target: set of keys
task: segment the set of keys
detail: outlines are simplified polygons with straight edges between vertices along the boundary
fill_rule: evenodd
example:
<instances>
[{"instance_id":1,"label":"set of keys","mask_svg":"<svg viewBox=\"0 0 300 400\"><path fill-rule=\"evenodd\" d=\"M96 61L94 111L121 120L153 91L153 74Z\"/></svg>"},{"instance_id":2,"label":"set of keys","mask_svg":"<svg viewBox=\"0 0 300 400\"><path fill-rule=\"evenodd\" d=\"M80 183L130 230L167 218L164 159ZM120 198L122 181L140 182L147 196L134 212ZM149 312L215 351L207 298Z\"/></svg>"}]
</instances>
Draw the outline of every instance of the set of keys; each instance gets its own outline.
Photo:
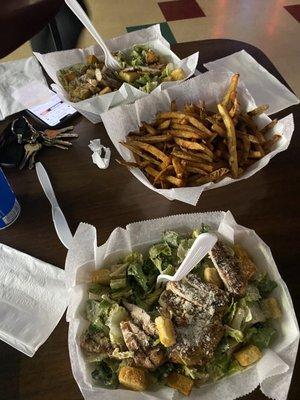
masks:
<instances>
[{"instance_id":1,"label":"set of keys","mask_svg":"<svg viewBox=\"0 0 300 400\"><path fill-rule=\"evenodd\" d=\"M17 136L18 143L24 145L24 155L19 164L19 169L23 169L27 163L30 170L33 168L35 163L35 157L40 150L45 147L55 147L66 151L72 144L68 139L76 138L80 137L75 133L71 133L75 127L71 126L55 130L54 129L38 130L33 127L24 116L12 122L11 131Z\"/></svg>"}]
</instances>

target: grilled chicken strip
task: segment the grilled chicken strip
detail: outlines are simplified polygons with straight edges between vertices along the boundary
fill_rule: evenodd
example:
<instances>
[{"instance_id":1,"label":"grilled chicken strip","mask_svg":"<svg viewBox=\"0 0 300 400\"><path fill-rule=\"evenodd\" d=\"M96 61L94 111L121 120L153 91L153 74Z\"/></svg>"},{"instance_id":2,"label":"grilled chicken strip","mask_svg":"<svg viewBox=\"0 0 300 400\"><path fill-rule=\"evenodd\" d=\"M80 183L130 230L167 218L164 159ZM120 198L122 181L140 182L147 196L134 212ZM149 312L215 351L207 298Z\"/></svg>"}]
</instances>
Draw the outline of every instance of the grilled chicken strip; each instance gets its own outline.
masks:
<instances>
[{"instance_id":1,"label":"grilled chicken strip","mask_svg":"<svg viewBox=\"0 0 300 400\"><path fill-rule=\"evenodd\" d=\"M110 355L113 351L115 347L111 344L110 340L101 333L97 333L91 334L87 332L82 336L81 340L80 345L82 349L89 353L96 353L98 354L105 353Z\"/></svg>"},{"instance_id":2,"label":"grilled chicken strip","mask_svg":"<svg viewBox=\"0 0 300 400\"><path fill-rule=\"evenodd\" d=\"M218 241L210 252L209 255L223 282L225 286L229 292L236 296L243 296L245 293L247 285L247 277L243 272L234 254L234 251L228 246L222 242Z\"/></svg>"},{"instance_id":3,"label":"grilled chicken strip","mask_svg":"<svg viewBox=\"0 0 300 400\"><path fill-rule=\"evenodd\" d=\"M162 350L158 347L153 347L151 338L141 329L131 321L124 321L120 323L120 327L122 331L125 343L128 349L129 350L134 352L134 356L133 359L136 366L143 367L149 369L154 369L163 363L165 358Z\"/></svg>"},{"instance_id":4,"label":"grilled chicken strip","mask_svg":"<svg viewBox=\"0 0 300 400\"><path fill-rule=\"evenodd\" d=\"M123 303L125 307L129 312L131 317L136 325L137 325L143 329L145 333L146 333L152 337L158 337L158 334L156 326L154 322L152 321L150 316L146 311L139 307L133 304L128 303L124 301Z\"/></svg>"},{"instance_id":5,"label":"grilled chicken strip","mask_svg":"<svg viewBox=\"0 0 300 400\"><path fill-rule=\"evenodd\" d=\"M228 296L226 292L214 285L207 283L201 282L200 278L193 274L189 274L186 278L181 281L177 282L168 282L167 286L167 290L171 291L176 295L186 300L192 304L197 307L198 311L204 310L212 316L216 314L222 314L226 307L228 303Z\"/></svg>"}]
</instances>

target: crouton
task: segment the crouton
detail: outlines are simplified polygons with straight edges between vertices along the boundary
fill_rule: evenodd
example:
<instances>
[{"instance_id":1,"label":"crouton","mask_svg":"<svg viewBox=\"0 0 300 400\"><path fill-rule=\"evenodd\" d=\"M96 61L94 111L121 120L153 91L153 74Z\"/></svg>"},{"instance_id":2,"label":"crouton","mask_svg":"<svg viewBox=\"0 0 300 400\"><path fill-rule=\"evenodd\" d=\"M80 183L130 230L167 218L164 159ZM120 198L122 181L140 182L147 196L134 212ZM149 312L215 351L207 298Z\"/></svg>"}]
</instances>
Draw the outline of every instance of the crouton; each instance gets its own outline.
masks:
<instances>
[{"instance_id":1,"label":"crouton","mask_svg":"<svg viewBox=\"0 0 300 400\"><path fill-rule=\"evenodd\" d=\"M167 377L166 382L168 386L177 390L181 393L186 396L189 396L190 392L191 392L194 381L191 379L183 375L173 372Z\"/></svg>"},{"instance_id":2,"label":"crouton","mask_svg":"<svg viewBox=\"0 0 300 400\"><path fill-rule=\"evenodd\" d=\"M99 62L98 58L94 55L88 55L86 58L86 64L92 64L99 63Z\"/></svg>"},{"instance_id":3,"label":"crouton","mask_svg":"<svg viewBox=\"0 0 300 400\"><path fill-rule=\"evenodd\" d=\"M277 319L282 317L282 312L280 307L276 298L272 297L270 297L263 300L262 303L263 310L267 316L268 317L273 319Z\"/></svg>"},{"instance_id":4,"label":"crouton","mask_svg":"<svg viewBox=\"0 0 300 400\"><path fill-rule=\"evenodd\" d=\"M126 72L122 71L119 72L119 77L124 81L128 83L131 83L135 81L139 76L139 74L137 72L133 71Z\"/></svg>"},{"instance_id":5,"label":"crouton","mask_svg":"<svg viewBox=\"0 0 300 400\"><path fill-rule=\"evenodd\" d=\"M111 88L107 86L108 87L103 88L100 92L99 94L102 95L112 92Z\"/></svg>"},{"instance_id":6,"label":"crouton","mask_svg":"<svg viewBox=\"0 0 300 400\"><path fill-rule=\"evenodd\" d=\"M173 324L171 320L171 319L160 316L155 319L155 323L158 331L160 341L165 347L169 347L175 344L176 342L175 332Z\"/></svg>"},{"instance_id":7,"label":"crouton","mask_svg":"<svg viewBox=\"0 0 300 400\"><path fill-rule=\"evenodd\" d=\"M234 246L234 250L238 263L248 281L249 280L254 276L257 270L256 266L249 256L245 249L241 246L237 244L235 245Z\"/></svg>"},{"instance_id":8,"label":"crouton","mask_svg":"<svg viewBox=\"0 0 300 400\"><path fill-rule=\"evenodd\" d=\"M76 73L74 72L70 72L63 75L63 76L65 80L69 83L70 82L76 78Z\"/></svg>"},{"instance_id":9,"label":"crouton","mask_svg":"<svg viewBox=\"0 0 300 400\"><path fill-rule=\"evenodd\" d=\"M237 352L233 354L234 358L238 361L241 366L246 367L258 361L262 356L262 354L260 350L257 346L253 345L248 345L242 349Z\"/></svg>"},{"instance_id":10,"label":"crouton","mask_svg":"<svg viewBox=\"0 0 300 400\"><path fill-rule=\"evenodd\" d=\"M120 368L118 379L119 377L119 382L124 386L129 389L137 391L142 391L147 389L148 383L147 375L146 371L141 368L139 368L128 366L124 366Z\"/></svg>"},{"instance_id":11,"label":"crouton","mask_svg":"<svg viewBox=\"0 0 300 400\"><path fill-rule=\"evenodd\" d=\"M149 49L148 50L146 54L146 61L148 64L152 64L157 62L159 61L158 57L153 50Z\"/></svg>"},{"instance_id":12,"label":"crouton","mask_svg":"<svg viewBox=\"0 0 300 400\"><path fill-rule=\"evenodd\" d=\"M91 280L94 283L98 283L102 285L109 285L110 283L110 270L105 268L101 268L97 270L96 270L92 273Z\"/></svg>"},{"instance_id":13,"label":"crouton","mask_svg":"<svg viewBox=\"0 0 300 400\"><path fill-rule=\"evenodd\" d=\"M181 80L185 78L185 73L183 69L181 68L176 68L178 69L174 69L170 74L170 76L171 76L173 80Z\"/></svg>"},{"instance_id":14,"label":"crouton","mask_svg":"<svg viewBox=\"0 0 300 400\"><path fill-rule=\"evenodd\" d=\"M205 267L204 272L204 280L206 283L210 283L215 285L219 287L223 287L223 283L216 268L212 267Z\"/></svg>"}]
</instances>

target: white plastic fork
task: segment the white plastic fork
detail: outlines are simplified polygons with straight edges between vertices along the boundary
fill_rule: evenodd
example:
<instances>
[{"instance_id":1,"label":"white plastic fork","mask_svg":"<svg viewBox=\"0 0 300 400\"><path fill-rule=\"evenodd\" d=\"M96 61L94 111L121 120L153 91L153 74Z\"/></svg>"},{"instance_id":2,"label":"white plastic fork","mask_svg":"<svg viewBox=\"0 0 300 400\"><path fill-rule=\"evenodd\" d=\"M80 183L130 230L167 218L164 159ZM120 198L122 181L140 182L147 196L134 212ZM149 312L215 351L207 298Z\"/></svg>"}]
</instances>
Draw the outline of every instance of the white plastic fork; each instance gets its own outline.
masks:
<instances>
[{"instance_id":1,"label":"white plastic fork","mask_svg":"<svg viewBox=\"0 0 300 400\"><path fill-rule=\"evenodd\" d=\"M64 0L67 5L73 12L77 17L83 24L90 33L101 47L104 53L105 57L105 65L110 68L118 71L121 67L119 63L113 56L106 44L93 25L89 18L80 5L76 0Z\"/></svg>"},{"instance_id":2,"label":"white plastic fork","mask_svg":"<svg viewBox=\"0 0 300 400\"><path fill-rule=\"evenodd\" d=\"M162 282L169 281L179 281L185 277L206 255L213 247L216 243L218 239L216 235L209 233L203 233L198 236L195 240L192 246L189 250L185 258L176 272L173 276L168 275L164 274L160 274L157 278L156 286L159 286Z\"/></svg>"}]
</instances>

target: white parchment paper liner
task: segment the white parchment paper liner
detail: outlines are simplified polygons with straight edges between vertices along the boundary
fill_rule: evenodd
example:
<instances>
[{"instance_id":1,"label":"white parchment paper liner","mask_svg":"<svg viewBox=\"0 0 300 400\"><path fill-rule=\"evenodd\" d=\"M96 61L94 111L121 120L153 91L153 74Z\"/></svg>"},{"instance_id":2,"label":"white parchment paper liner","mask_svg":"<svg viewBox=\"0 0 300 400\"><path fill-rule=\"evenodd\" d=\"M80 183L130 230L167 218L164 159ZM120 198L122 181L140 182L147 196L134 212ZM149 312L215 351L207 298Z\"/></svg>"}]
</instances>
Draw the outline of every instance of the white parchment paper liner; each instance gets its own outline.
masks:
<instances>
[{"instance_id":1,"label":"white parchment paper liner","mask_svg":"<svg viewBox=\"0 0 300 400\"><path fill-rule=\"evenodd\" d=\"M90 374L92 367L87 366L79 346L80 336L89 324L83 317L87 293L87 280L93 270L111 264L132 250L147 251L150 245L160 240L163 231L171 229L184 233L188 233L193 229L200 226L202 222L208 224L227 240L241 243L249 253L260 270L267 271L271 278L277 282L278 286L274 292L282 307L283 313L282 319L277 323L278 337L272 348L265 351L261 360L256 364L243 372L224 379L216 383L206 385L198 389L193 389L190 399L210 400L214 399L231 400L251 392L259 385L264 394L276 400L286 400L294 366L299 340L299 330L290 294L278 271L269 247L264 243L254 231L237 224L230 212L199 213L176 215L159 219L139 222L127 225L125 229L119 227L114 230L106 242L101 246L97 248L97 232L93 226L86 224L80 224L75 234L73 243L68 253L65 267L67 285L71 293L70 305L67 314L67 319L69 323L69 351L73 374L85 399L90 400L108 400L117 397L123 400L158 399L170 400L181 397L177 392L165 387L156 392L146 392L138 393L121 389L114 391L92 386Z\"/></svg>"},{"instance_id":2,"label":"white parchment paper liner","mask_svg":"<svg viewBox=\"0 0 300 400\"><path fill-rule=\"evenodd\" d=\"M255 96L255 100L257 104L269 104L269 108L266 113L269 115L280 111L286 108L299 103L299 99L285 86L276 78L271 74L250 55L244 50L242 50L230 55L205 64L203 65L209 70L215 70L219 68L225 68L234 72L239 72L242 80L250 92Z\"/></svg>"},{"instance_id":3,"label":"white parchment paper liner","mask_svg":"<svg viewBox=\"0 0 300 400\"><path fill-rule=\"evenodd\" d=\"M69 101L68 95L59 82L57 77L57 73L60 69L85 61L85 57L89 54L94 54L101 59L104 55L99 45L95 45L84 49L75 49L44 54L33 52L47 73L55 83L52 87L63 101L72 106L93 123L97 123L101 121L100 114L117 105L124 103L129 103L148 95L144 92L126 83L124 83L118 91L99 96L95 96L91 98L75 103ZM128 33L119 37L111 39L106 42L111 51L123 50L131 47L136 44L148 44L169 62L173 62L177 66L183 68L186 74L186 79L194 74L198 61L198 52L182 60L179 59L170 49L170 45L162 36L160 30L160 25L158 24L148 28ZM165 88L179 83L177 82L167 82L160 85L153 92L159 92Z\"/></svg>"},{"instance_id":4,"label":"white parchment paper liner","mask_svg":"<svg viewBox=\"0 0 300 400\"><path fill-rule=\"evenodd\" d=\"M221 69L223 70L210 71L189 80L178 85L165 90L160 93L153 93L146 97L137 101L133 104L121 106L110 110L102 115L102 119L109 136L119 153L126 161L134 161L131 151L120 144L126 137L129 132L137 130L142 120L149 122L154 121L157 112L170 110L170 104L172 100L176 100L180 109L185 103L194 102L201 100L205 100L206 105L209 109L216 106L217 102L221 100L228 86L232 74L229 70ZM240 178L234 179L227 177L216 183L211 182L197 187L191 187L167 189L159 189L154 187L143 173L137 168L130 168L131 173L141 182L150 189L162 195L170 200L178 200L192 205L196 205L203 191L227 185L236 181L247 179L267 165L272 157L288 148L294 129L293 115L291 114L280 120L276 126L268 134L268 138L272 136L276 133L280 133L284 137L273 146L271 152L248 168ZM238 88L238 96L242 109L248 111L256 107L256 103L244 84L240 82ZM264 114L255 119L259 127L263 127L272 120Z\"/></svg>"}]
</instances>

